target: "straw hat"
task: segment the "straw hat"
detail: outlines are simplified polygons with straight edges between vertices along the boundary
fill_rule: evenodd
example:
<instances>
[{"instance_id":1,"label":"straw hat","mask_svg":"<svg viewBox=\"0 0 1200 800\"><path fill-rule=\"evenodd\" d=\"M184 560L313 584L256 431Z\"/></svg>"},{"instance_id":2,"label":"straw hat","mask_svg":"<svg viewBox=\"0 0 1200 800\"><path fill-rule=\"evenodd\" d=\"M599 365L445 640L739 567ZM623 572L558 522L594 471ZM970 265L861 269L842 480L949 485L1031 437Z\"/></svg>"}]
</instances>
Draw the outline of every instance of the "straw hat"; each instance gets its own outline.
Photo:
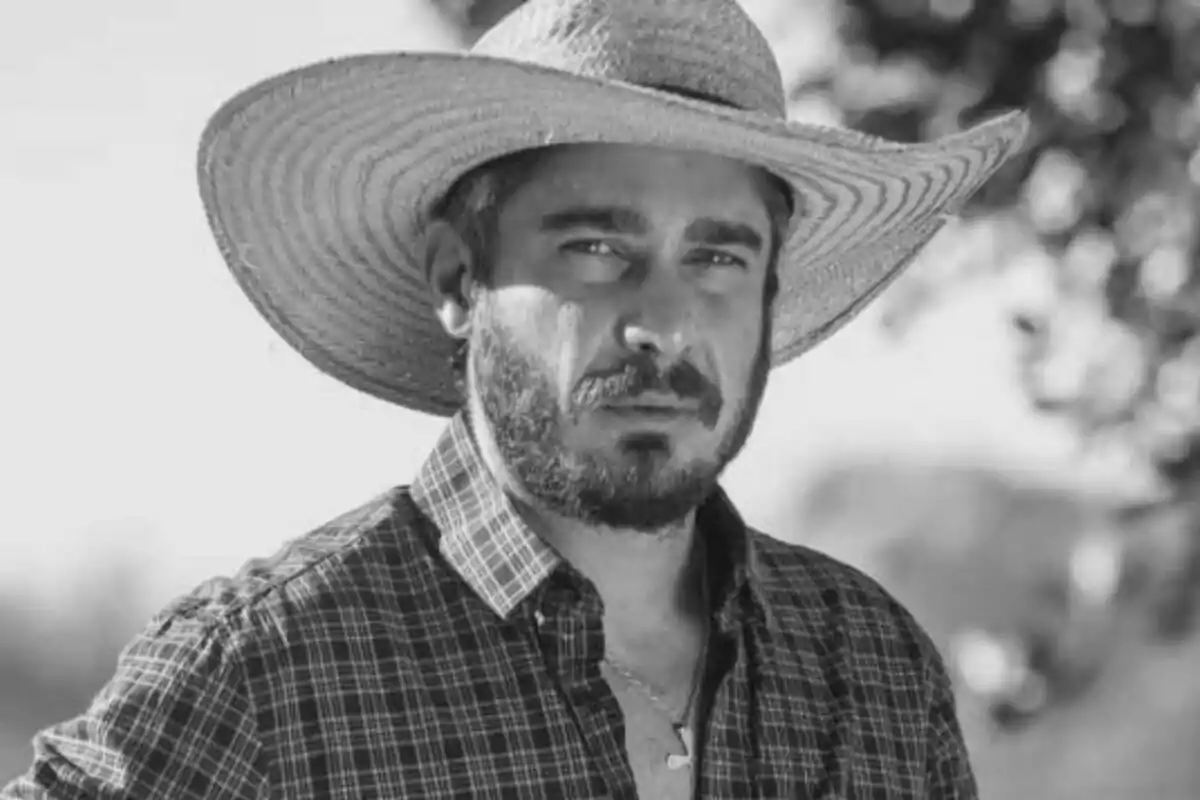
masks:
<instances>
[{"instance_id":1,"label":"straw hat","mask_svg":"<svg viewBox=\"0 0 1200 800\"><path fill-rule=\"evenodd\" d=\"M227 102L208 123L199 149L199 177L203 202L221 252L245 293L279 334L319 369L364 392L421 412L450 416L461 404L451 365L455 344L437 320L421 257L423 230L431 205L471 168L510 152L557 143L626 143L705 151L762 166L792 184L802 211L781 251L779 293L774 312L773 366L784 364L833 333L876 296L1023 141L1028 126L1025 116L1014 112L931 143L912 145L786 120L784 84L769 45L735 0L530 0L485 34L469 53L405 53L357 56L311 65L259 83ZM679 94L713 98L712 104Z\"/></svg>"}]
</instances>

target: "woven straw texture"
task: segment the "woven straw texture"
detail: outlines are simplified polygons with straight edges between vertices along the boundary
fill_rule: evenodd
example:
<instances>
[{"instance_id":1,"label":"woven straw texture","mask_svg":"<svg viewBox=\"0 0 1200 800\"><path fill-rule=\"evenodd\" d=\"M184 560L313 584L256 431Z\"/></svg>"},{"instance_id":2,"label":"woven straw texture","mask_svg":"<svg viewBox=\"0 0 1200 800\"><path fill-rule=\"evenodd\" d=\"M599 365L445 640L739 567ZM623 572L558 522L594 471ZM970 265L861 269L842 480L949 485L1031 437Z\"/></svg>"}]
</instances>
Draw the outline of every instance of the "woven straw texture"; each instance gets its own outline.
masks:
<instances>
[{"instance_id":1,"label":"woven straw texture","mask_svg":"<svg viewBox=\"0 0 1200 800\"><path fill-rule=\"evenodd\" d=\"M509 152L553 144L604 142L663 146L714 153L760 165L793 184L801 210L781 254L772 358L775 367L795 358L846 323L896 277L945 222L1021 146L1029 126L1024 114L1012 113L935 142L903 145L847 131L787 121L780 71L765 39L734 0L531 0L497 25L468 54L406 53L359 56L311 65L254 85L222 106L203 133L199 157L200 193L221 252L244 292L280 335L318 368L357 389L412 409L446 417L461 405L451 366L454 345L436 318L420 255L427 211L455 180L473 167ZM726 107L680 97L674 90L719 99Z\"/></svg>"}]
</instances>

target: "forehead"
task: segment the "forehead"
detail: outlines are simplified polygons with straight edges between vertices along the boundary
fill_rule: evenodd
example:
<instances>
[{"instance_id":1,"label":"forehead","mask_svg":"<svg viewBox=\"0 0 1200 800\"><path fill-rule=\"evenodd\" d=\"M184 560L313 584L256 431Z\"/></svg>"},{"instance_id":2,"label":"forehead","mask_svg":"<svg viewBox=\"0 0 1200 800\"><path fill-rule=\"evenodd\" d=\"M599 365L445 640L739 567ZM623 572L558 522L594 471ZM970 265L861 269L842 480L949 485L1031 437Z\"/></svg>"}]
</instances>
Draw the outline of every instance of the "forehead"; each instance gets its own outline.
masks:
<instances>
[{"instance_id":1,"label":"forehead","mask_svg":"<svg viewBox=\"0 0 1200 800\"><path fill-rule=\"evenodd\" d=\"M556 146L539 153L521 186L510 199L512 205L541 209L549 206L588 203L611 205L635 205L648 212L670 208L696 216L735 216L746 222L768 225L769 219L764 197L765 175L761 170L746 163L711 154L641 146L610 144Z\"/></svg>"}]
</instances>

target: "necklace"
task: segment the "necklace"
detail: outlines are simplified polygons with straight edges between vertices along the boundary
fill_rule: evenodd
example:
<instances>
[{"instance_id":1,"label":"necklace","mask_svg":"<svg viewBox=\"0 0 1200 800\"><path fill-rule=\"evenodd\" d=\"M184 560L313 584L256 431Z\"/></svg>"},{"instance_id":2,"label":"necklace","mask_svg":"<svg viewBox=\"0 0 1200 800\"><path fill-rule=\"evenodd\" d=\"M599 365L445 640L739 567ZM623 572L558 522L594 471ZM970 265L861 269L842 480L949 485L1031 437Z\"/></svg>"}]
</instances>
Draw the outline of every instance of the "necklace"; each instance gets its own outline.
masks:
<instances>
[{"instance_id":1,"label":"necklace","mask_svg":"<svg viewBox=\"0 0 1200 800\"><path fill-rule=\"evenodd\" d=\"M666 759L666 766L672 770L692 767L695 753L695 732L696 702L706 673L705 666L707 658L707 635L691 681L688 695L682 712L677 719L669 704L663 700L658 691L637 676L630 670L611 657L606 656L603 660L626 681L649 699L671 722L672 727L684 750L683 754L669 754Z\"/></svg>"},{"instance_id":2,"label":"necklace","mask_svg":"<svg viewBox=\"0 0 1200 800\"><path fill-rule=\"evenodd\" d=\"M684 750L684 754L669 754L666 759L666 766L672 770L692 767L695 753L695 726L697 714L697 700L707 674L706 667L710 632L708 623L709 601L707 570L704 543L702 538L699 544L702 574L701 591L705 623L701 651L694 670L684 708L677 719L670 706L661 696L660 692L639 677L631 670L607 654L602 660L632 686L644 695L670 720L672 727Z\"/></svg>"}]
</instances>

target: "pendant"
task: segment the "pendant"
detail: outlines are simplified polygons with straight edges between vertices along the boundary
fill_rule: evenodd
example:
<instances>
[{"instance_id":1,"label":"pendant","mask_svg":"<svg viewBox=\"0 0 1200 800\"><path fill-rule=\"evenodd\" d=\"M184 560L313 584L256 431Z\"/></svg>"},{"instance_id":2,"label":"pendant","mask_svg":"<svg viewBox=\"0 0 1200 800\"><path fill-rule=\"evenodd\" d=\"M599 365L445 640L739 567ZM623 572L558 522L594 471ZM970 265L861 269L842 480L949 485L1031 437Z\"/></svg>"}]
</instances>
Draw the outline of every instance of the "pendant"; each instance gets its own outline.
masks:
<instances>
[{"instance_id":1,"label":"pendant","mask_svg":"<svg viewBox=\"0 0 1200 800\"><path fill-rule=\"evenodd\" d=\"M685 751L682 755L674 754L668 755L666 763L669 770L678 770L684 768L691 768L693 759L694 734L690 726L676 726L675 730Z\"/></svg>"}]
</instances>

